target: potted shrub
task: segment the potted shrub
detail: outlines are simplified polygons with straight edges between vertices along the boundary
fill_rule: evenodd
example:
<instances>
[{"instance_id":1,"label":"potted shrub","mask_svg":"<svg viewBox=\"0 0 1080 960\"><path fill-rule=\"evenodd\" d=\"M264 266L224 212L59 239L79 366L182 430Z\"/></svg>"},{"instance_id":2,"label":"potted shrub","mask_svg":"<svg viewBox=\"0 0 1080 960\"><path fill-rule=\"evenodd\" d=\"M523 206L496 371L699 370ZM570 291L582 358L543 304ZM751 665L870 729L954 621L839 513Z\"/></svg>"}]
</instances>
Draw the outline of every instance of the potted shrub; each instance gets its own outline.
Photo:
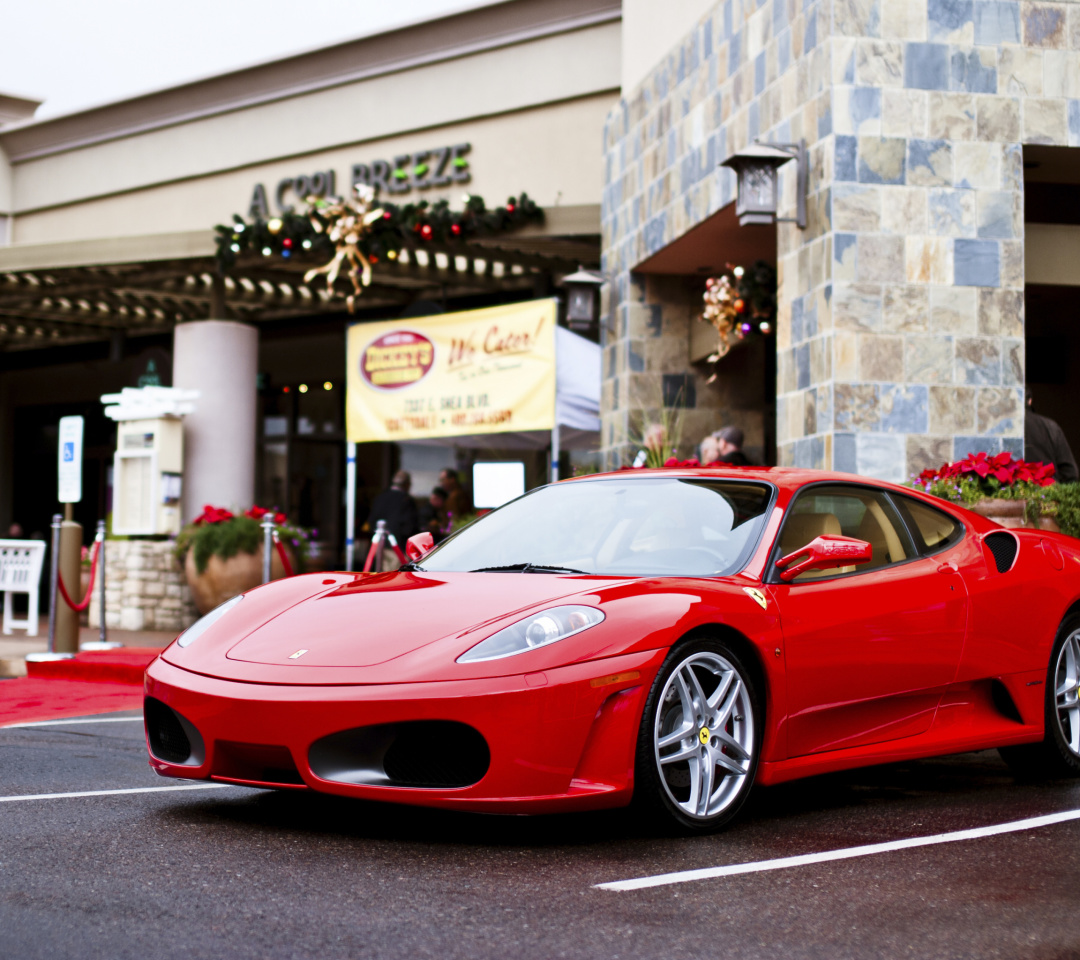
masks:
<instances>
[{"instance_id":1,"label":"potted shrub","mask_svg":"<svg viewBox=\"0 0 1080 960\"><path fill-rule=\"evenodd\" d=\"M910 485L936 496L962 505L1006 527L1034 527L1058 532L1059 528L1053 517L1056 500L1049 491L1055 485L1053 464L1035 463L1013 458L1008 451L992 457L981 451L955 462L948 463L937 469L928 469L912 479Z\"/></svg>"},{"instance_id":2,"label":"potted shrub","mask_svg":"<svg viewBox=\"0 0 1080 960\"><path fill-rule=\"evenodd\" d=\"M270 511L256 505L237 515L226 509L206 505L202 514L184 528L178 536L175 550L177 558L183 566L195 606L200 614L205 614L224 601L261 583L263 578L263 557L264 535L260 522ZM302 528L289 524L283 513L273 513L278 532L295 573L307 556L309 536ZM275 550L271 557L271 578L277 580L288 573Z\"/></svg>"}]
</instances>

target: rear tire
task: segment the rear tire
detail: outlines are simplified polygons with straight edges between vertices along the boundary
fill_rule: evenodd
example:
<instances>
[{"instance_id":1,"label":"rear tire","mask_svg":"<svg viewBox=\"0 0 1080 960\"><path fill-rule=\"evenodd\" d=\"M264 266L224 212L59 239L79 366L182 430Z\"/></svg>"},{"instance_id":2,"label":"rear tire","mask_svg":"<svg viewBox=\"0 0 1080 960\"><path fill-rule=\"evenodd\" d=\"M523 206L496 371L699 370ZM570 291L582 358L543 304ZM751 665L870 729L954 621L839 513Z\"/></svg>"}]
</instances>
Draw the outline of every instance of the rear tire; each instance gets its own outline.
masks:
<instances>
[{"instance_id":1,"label":"rear tire","mask_svg":"<svg viewBox=\"0 0 1080 960\"><path fill-rule=\"evenodd\" d=\"M1080 614L1069 614L1062 623L1051 651L1045 685L1045 737L1040 743L1001 748L998 752L1014 772L1028 778L1080 777L1080 641Z\"/></svg>"},{"instance_id":2,"label":"rear tire","mask_svg":"<svg viewBox=\"0 0 1080 960\"><path fill-rule=\"evenodd\" d=\"M654 825L658 819L680 833L701 834L715 832L728 824L738 813L750 792L756 773L760 753L762 714L752 676L738 655L721 641L704 637L676 647L669 654L655 680L647 700L640 727L635 770L634 807Z\"/></svg>"}]
</instances>

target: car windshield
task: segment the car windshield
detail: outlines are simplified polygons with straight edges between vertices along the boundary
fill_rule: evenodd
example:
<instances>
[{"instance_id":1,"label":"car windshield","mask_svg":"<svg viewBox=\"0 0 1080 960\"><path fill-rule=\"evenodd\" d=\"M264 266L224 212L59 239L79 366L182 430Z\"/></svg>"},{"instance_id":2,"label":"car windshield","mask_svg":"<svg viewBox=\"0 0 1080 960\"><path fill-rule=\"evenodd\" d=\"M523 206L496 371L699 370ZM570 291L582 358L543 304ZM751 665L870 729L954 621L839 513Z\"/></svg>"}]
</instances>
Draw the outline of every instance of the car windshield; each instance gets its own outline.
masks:
<instances>
[{"instance_id":1,"label":"car windshield","mask_svg":"<svg viewBox=\"0 0 1080 960\"><path fill-rule=\"evenodd\" d=\"M513 501L473 523L421 560L420 569L431 571L497 571L535 573L580 573L622 576L718 576L737 572L747 561L759 537L772 490L764 484L736 480L662 477L658 478L586 480L543 487Z\"/></svg>"}]
</instances>

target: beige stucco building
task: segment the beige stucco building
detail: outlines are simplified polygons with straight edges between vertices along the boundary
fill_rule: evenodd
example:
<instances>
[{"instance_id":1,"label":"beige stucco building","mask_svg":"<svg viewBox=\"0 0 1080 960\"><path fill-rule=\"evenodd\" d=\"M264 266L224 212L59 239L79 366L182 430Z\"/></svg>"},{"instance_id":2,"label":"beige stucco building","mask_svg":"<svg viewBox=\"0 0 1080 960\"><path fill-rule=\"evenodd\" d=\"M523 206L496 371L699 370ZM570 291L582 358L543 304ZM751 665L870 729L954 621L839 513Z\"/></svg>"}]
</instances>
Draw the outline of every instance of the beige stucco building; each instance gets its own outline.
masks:
<instances>
[{"instance_id":1,"label":"beige stucco building","mask_svg":"<svg viewBox=\"0 0 1080 960\"><path fill-rule=\"evenodd\" d=\"M88 527L107 510L113 426L102 417L99 395L142 381L199 389L203 398L186 421L185 515L190 518L208 501L242 507L254 501L279 504L302 524L318 527L332 552L342 543L344 333L347 322L485 305L549 294L562 274L599 263L601 168L600 132L620 88L620 6L610 0L515 0L38 123L32 102L0 97L0 528L17 519L28 532L45 529L56 493L39 479L55 468L55 422L65 412L87 416L86 493L77 513ZM264 202L263 216L277 216L305 191L347 194L355 177L388 175L394 203L447 198L457 207L464 191L483 197L490 207L525 192L545 209L545 222L480 244L415 257L409 265L380 263L354 317L301 277L308 264L249 256L223 282L215 275L213 227ZM396 451L379 444L360 450L361 486L377 492L400 462L429 481L458 454L452 449ZM447 152L462 160L448 186L414 187L392 175L426 152L433 165Z\"/></svg>"}]
</instances>

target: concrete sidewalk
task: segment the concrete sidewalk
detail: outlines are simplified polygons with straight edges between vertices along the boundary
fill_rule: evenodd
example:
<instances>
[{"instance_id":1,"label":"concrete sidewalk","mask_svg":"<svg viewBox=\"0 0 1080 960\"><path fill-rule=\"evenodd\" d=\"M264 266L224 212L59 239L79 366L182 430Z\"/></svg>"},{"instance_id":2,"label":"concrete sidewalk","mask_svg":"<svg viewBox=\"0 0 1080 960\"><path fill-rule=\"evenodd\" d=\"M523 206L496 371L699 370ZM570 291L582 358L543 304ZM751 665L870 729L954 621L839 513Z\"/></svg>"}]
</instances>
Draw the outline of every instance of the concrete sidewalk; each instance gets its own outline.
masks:
<instances>
[{"instance_id":1,"label":"concrete sidewalk","mask_svg":"<svg viewBox=\"0 0 1080 960\"><path fill-rule=\"evenodd\" d=\"M43 616L39 623L39 634L35 637L28 636L20 630L11 635L0 635L0 677L17 677L26 675L25 660L26 654L48 650L48 616ZM122 643L125 647L164 648L174 639L177 633L158 631L130 631L110 628L107 640ZM80 627L79 645L100 640L98 628Z\"/></svg>"}]
</instances>

